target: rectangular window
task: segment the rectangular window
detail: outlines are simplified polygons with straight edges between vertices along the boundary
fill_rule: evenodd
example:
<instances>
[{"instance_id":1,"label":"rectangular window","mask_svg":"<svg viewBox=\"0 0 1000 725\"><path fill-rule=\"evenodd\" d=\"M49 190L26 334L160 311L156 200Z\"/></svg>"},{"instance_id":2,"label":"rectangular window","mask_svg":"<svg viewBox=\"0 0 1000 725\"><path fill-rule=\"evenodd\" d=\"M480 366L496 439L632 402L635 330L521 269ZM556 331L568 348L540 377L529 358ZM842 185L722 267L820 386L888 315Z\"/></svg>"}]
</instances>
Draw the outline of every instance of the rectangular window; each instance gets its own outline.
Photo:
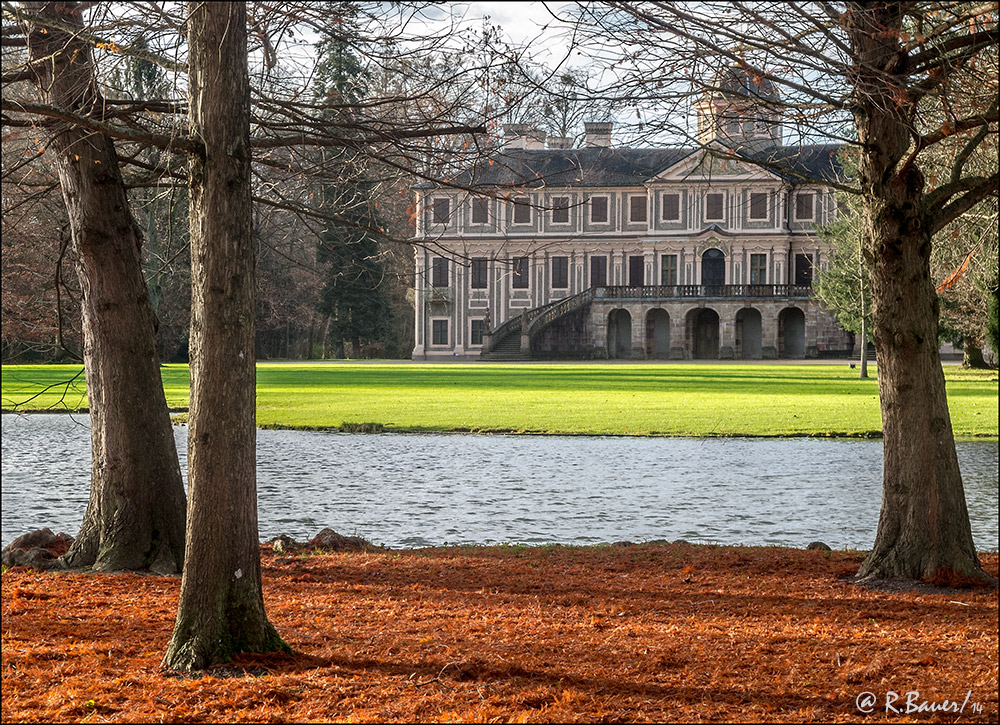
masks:
<instances>
[{"instance_id":1,"label":"rectangular window","mask_svg":"<svg viewBox=\"0 0 1000 725\"><path fill-rule=\"evenodd\" d=\"M768 193L750 193L750 207L749 218L752 220L766 220L768 217Z\"/></svg>"},{"instance_id":2,"label":"rectangular window","mask_svg":"<svg viewBox=\"0 0 1000 725\"><path fill-rule=\"evenodd\" d=\"M489 211L490 199L474 198L472 201L472 224L487 224L489 220Z\"/></svg>"},{"instance_id":3,"label":"rectangular window","mask_svg":"<svg viewBox=\"0 0 1000 725\"><path fill-rule=\"evenodd\" d=\"M750 284L761 285L767 283L767 254L750 254Z\"/></svg>"},{"instance_id":4,"label":"rectangular window","mask_svg":"<svg viewBox=\"0 0 1000 725\"><path fill-rule=\"evenodd\" d=\"M551 285L553 289L565 289L569 287L568 270L568 257L563 256L551 257Z\"/></svg>"},{"instance_id":5,"label":"rectangular window","mask_svg":"<svg viewBox=\"0 0 1000 725\"><path fill-rule=\"evenodd\" d=\"M607 271L608 261L606 256L596 256L590 258L591 284L592 287L602 287L607 285Z\"/></svg>"},{"instance_id":6,"label":"rectangular window","mask_svg":"<svg viewBox=\"0 0 1000 725\"><path fill-rule=\"evenodd\" d=\"M448 345L448 325L449 321L446 319L436 319L432 321L432 345Z\"/></svg>"},{"instance_id":7,"label":"rectangular window","mask_svg":"<svg viewBox=\"0 0 1000 725\"><path fill-rule=\"evenodd\" d=\"M661 285L678 285L678 259L676 254L664 255L661 258Z\"/></svg>"},{"instance_id":8,"label":"rectangular window","mask_svg":"<svg viewBox=\"0 0 1000 725\"><path fill-rule=\"evenodd\" d=\"M439 257L432 258L432 287L445 287L449 286L449 270L448 259Z\"/></svg>"},{"instance_id":9,"label":"rectangular window","mask_svg":"<svg viewBox=\"0 0 1000 725\"><path fill-rule=\"evenodd\" d=\"M529 285L529 261L528 257L518 257L513 260L512 279L512 287L515 289L527 289Z\"/></svg>"},{"instance_id":10,"label":"rectangular window","mask_svg":"<svg viewBox=\"0 0 1000 725\"><path fill-rule=\"evenodd\" d=\"M796 220L805 221L810 221L814 219L814 193L801 192L796 194L795 213Z\"/></svg>"},{"instance_id":11,"label":"rectangular window","mask_svg":"<svg viewBox=\"0 0 1000 725\"><path fill-rule=\"evenodd\" d=\"M567 224L570 222L569 211L569 197L555 197L552 202L552 206L551 219L553 224Z\"/></svg>"},{"instance_id":12,"label":"rectangular window","mask_svg":"<svg viewBox=\"0 0 1000 725\"><path fill-rule=\"evenodd\" d=\"M634 256L629 256L629 286L635 287L644 285L644 257L639 254Z\"/></svg>"},{"instance_id":13,"label":"rectangular window","mask_svg":"<svg viewBox=\"0 0 1000 725\"><path fill-rule=\"evenodd\" d=\"M664 193L662 199L662 219L665 221L678 221L680 218L679 208L680 194L676 193Z\"/></svg>"},{"instance_id":14,"label":"rectangular window","mask_svg":"<svg viewBox=\"0 0 1000 725\"><path fill-rule=\"evenodd\" d=\"M644 196L630 196L629 217L630 223L645 223L647 220L647 198Z\"/></svg>"},{"instance_id":15,"label":"rectangular window","mask_svg":"<svg viewBox=\"0 0 1000 725\"><path fill-rule=\"evenodd\" d=\"M720 221L724 220L724 194L720 193L711 193L706 195L705 200L705 221Z\"/></svg>"},{"instance_id":16,"label":"rectangular window","mask_svg":"<svg viewBox=\"0 0 1000 725\"><path fill-rule=\"evenodd\" d=\"M448 224L450 217L450 199L446 198L435 198L433 202L433 223L445 225Z\"/></svg>"},{"instance_id":17,"label":"rectangular window","mask_svg":"<svg viewBox=\"0 0 1000 725\"><path fill-rule=\"evenodd\" d=\"M795 285L811 286L813 275L813 262L811 254L795 254Z\"/></svg>"},{"instance_id":18,"label":"rectangular window","mask_svg":"<svg viewBox=\"0 0 1000 725\"><path fill-rule=\"evenodd\" d=\"M470 345L483 345L483 336L485 333L485 319L473 319L471 322L471 326Z\"/></svg>"},{"instance_id":19,"label":"rectangular window","mask_svg":"<svg viewBox=\"0 0 1000 725\"><path fill-rule=\"evenodd\" d=\"M590 198L590 221L593 223L608 223L608 197L604 196L596 196Z\"/></svg>"},{"instance_id":20,"label":"rectangular window","mask_svg":"<svg viewBox=\"0 0 1000 725\"><path fill-rule=\"evenodd\" d=\"M519 197L514 199L513 224L531 224L531 206L527 197Z\"/></svg>"},{"instance_id":21,"label":"rectangular window","mask_svg":"<svg viewBox=\"0 0 1000 725\"><path fill-rule=\"evenodd\" d=\"M488 269L488 260L485 258L474 258L471 262L471 288L476 289L483 289L487 287Z\"/></svg>"}]
</instances>

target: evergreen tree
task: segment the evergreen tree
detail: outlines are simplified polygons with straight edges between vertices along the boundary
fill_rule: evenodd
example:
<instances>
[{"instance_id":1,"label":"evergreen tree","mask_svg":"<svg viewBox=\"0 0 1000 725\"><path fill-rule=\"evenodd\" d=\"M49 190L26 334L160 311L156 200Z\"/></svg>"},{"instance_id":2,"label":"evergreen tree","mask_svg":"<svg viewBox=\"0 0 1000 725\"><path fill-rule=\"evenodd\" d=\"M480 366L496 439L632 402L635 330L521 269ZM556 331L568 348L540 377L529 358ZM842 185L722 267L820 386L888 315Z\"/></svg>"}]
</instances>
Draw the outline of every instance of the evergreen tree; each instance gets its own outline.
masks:
<instances>
[{"instance_id":1,"label":"evergreen tree","mask_svg":"<svg viewBox=\"0 0 1000 725\"><path fill-rule=\"evenodd\" d=\"M321 181L317 196L319 210L341 221L327 221L320 233L317 258L325 267L326 275L320 297L319 311L328 319L323 344L332 341L336 346L336 356L341 357L345 342L351 342L353 357L361 357L361 343L378 341L388 333L391 310L387 296L386 273L378 241L373 235L384 227L378 217L375 198L377 184L371 177L367 159L346 143L342 148L322 151L322 164L341 166L340 182ZM356 108L367 96L364 68L357 54L357 39L363 35L353 26L351 4L334 3L329 6L333 16L341 19L345 32L318 44L319 63L315 91L316 101L324 106L324 117L335 118L349 128Z\"/></svg>"}]
</instances>

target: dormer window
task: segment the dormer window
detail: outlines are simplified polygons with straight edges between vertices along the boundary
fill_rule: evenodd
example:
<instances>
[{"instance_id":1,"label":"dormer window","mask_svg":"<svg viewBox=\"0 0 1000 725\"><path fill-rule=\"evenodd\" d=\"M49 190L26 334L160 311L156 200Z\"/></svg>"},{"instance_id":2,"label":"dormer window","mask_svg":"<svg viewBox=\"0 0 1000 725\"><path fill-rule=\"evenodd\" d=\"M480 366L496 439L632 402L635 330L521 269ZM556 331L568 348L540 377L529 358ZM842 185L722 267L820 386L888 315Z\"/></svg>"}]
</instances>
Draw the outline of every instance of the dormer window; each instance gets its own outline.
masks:
<instances>
[{"instance_id":1,"label":"dormer window","mask_svg":"<svg viewBox=\"0 0 1000 725\"><path fill-rule=\"evenodd\" d=\"M724 205L725 195L722 193L708 193L705 198L705 221L724 221Z\"/></svg>"},{"instance_id":2,"label":"dormer window","mask_svg":"<svg viewBox=\"0 0 1000 725\"><path fill-rule=\"evenodd\" d=\"M815 194L811 192L797 192L795 199L795 217L796 221L813 221L815 218Z\"/></svg>"},{"instance_id":3,"label":"dormer window","mask_svg":"<svg viewBox=\"0 0 1000 725\"><path fill-rule=\"evenodd\" d=\"M434 224L447 225L450 218L450 199L446 198L436 198L433 200L432 213L432 220Z\"/></svg>"},{"instance_id":4,"label":"dormer window","mask_svg":"<svg viewBox=\"0 0 1000 725\"><path fill-rule=\"evenodd\" d=\"M594 196L590 198L590 219L591 223L607 223L609 218L608 215L608 196Z\"/></svg>"}]
</instances>

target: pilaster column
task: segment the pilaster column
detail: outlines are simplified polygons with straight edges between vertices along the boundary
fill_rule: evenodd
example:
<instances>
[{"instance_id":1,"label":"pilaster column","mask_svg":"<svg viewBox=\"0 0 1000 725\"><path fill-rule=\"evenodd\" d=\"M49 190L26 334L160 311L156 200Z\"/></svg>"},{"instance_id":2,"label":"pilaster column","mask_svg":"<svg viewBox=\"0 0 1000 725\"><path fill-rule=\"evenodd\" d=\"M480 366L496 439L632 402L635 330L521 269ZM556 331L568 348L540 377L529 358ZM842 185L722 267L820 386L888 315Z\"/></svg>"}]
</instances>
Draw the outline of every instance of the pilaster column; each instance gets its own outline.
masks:
<instances>
[{"instance_id":1,"label":"pilaster column","mask_svg":"<svg viewBox=\"0 0 1000 725\"><path fill-rule=\"evenodd\" d=\"M681 311L670 313L670 346L669 358L673 360L691 359L691 351L687 349L686 334L686 323L685 316Z\"/></svg>"},{"instance_id":2,"label":"pilaster column","mask_svg":"<svg viewBox=\"0 0 1000 725\"><path fill-rule=\"evenodd\" d=\"M721 311L719 325L719 359L734 359L735 355L735 316L731 308L733 306L724 304L719 306Z\"/></svg>"},{"instance_id":3,"label":"pilaster column","mask_svg":"<svg viewBox=\"0 0 1000 725\"><path fill-rule=\"evenodd\" d=\"M762 347L761 352L763 359L776 359L778 356L778 305L769 305L761 311L761 343Z\"/></svg>"}]
</instances>

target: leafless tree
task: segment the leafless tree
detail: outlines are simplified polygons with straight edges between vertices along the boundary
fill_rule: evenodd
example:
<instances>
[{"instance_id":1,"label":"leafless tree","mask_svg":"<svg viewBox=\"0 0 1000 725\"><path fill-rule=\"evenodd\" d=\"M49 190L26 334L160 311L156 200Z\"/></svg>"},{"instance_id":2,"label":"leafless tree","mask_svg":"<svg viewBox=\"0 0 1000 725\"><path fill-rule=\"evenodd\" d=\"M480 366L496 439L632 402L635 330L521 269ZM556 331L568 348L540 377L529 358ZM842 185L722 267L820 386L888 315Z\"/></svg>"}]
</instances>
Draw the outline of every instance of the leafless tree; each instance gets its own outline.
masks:
<instances>
[{"instance_id":1,"label":"leafless tree","mask_svg":"<svg viewBox=\"0 0 1000 725\"><path fill-rule=\"evenodd\" d=\"M250 91L248 71L246 5L239 2L188 3L190 132L205 148L192 158L190 173L190 204L192 264L191 395L188 469L190 501L187 523L187 544L176 626L163 664L174 669L192 670L227 661L238 652L290 651L267 619L264 608L258 538L256 484L255 290L250 161Z\"/></svg>"},{"instance_id":2,"label":"leafless tree","mask_svg":"<svg viewBox=\"0 0 1000 725\"><path fill-rule=\"evenodd\" d=\"M85 356L95 438L91 509L109 518L108 537L93 545L82 534L77 544L96 556L99 568L167 567L165 551L176 565L182 550L184 501L175 451L154 445L150 435L172 438L153 346L153 317L139 262L141 233L130 210L126 189L169 181L189 187L192 263L192 391L189 466L192 487L181 599L174 636L165 661L171 667L191 669L226 660L235 652L285 648L264 614L260 580L254 474L254 274L250 235L253 207L294 215L306 226L320 222L353 223L350 217L310 203L308 180L376 170L391 185L401 173L454 186L448 171L480 153L490 116L479 92L491 64L511 62L488 52L459 55L457 64L425 73L407 57L442 52L455 38L452 26L433 31L420 18L427 4L253 3L191 3L187 18L171 3L4 3L4 31L4 49L26 42L29 53L23 62L4 63L4 84L31 80L41 92L37 98L5 93L2 102L4 127L37 129L54 149L75 242L84 301ZM408 70L400 89L362 102L316 102L306 90L312 70L301 37L345 32L340 13L362 10L367 47L385 48L365 56L380 68ZM140 98L99 92L110 74L95 65L95 55L112 66L122 58L137 58L163 68L169 80L164 97ZM169 495L156 488L153 475L124 487L97 473L110 460L129 471L146 461L177 484ZM170 525L140 526L120 513L151 499L171 516ZM144 553L140 560L105 554L106 547ZM152 533L152 546L121 546ZM387 237L384 228L365 228L372 236ZM136 421L140 411L159 418Z\"/></svg>"},{"instance_id":3,"label":"leafless tree","mask_svg":"<svg viewBox=\"0 0 1000 725\"><path fill-rule=\"evenodd\" d=\"M160 378L154 339L155 322L140 265L142 235L129 207L117 151L110 137L71 120L103 112L105 100L97 88L91 43L83 37L83 3L24 3L19 27L5 42L27 45L27 61L12 73L19 80L31 80L40 100L24 102L61 110L68 117L55 119L45 130L53 154L68 218L72 251L82 292L83 350L91 418L92 480L90 499L79 534L63 559L70 566L107 570L140 569L173 572L180 568L184 549L185 496L169 415Z\"/></svg>"},{"instance_id":4,"label":"leafless tree","mask_svg":"<svg viewBox=\"0 0 1000 725\"><path fill-rule=\"evenodd\" d=\"M693 143L709 151L809 180L789 148L801 143L840 142L857 161L857 176L840 180L816 179L861 197L864 254L873 282L873 312L885 454L882 509L875 544L857 576L866 581L894 579L987 580L975 551L952 432L937 341L939 305L929 268L933 234L997 193L998 171L972 162L997 143L997 3L910 2L742 3L607 2L580 4L576 17L592 53L615 65L614 79L591 92L636 111L643 123L633 127L636 136ZM747 107L783 118L787 144L769 151L743 143L719 144L704 141L687 110L722 93L744 97ZM947 168L935 170L936 150L947 143L959 147ZM720 122L740 126L756 119L737 115Z\"/></svg>"}]
</instances>

